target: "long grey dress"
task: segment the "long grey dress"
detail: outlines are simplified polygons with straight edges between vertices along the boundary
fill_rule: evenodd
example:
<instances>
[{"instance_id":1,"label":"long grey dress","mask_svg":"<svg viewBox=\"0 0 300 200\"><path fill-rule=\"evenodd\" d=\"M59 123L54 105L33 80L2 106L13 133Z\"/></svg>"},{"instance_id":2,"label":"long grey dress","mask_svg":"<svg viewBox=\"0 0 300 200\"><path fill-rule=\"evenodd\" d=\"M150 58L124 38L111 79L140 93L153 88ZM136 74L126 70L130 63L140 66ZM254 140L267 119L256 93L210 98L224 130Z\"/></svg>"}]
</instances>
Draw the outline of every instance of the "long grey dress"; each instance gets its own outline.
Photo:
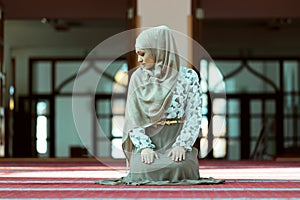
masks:
<instances>
[{"instance_id":1,"label":"long grey dress","mask_svg":"<svg viewBox=\"0 0 300 200\"><path fill-rule=\"evenodd\" d=\"M177 136L180 132L181 124L174 125L165 125L157 134L153 135L149 135L151 139L156 145L157 151L159 158L154 160L154 162L150 164L146 164L141 161L141 156L140 152L135 149L133 151L130 162L130 171L128 175L119 179L113 180L102 180L95 182L99 184L117 185L121 184L128 185L175 185L210 184L217 184L224 183L224 180L219 179L207 178L200 178L199 171L199 165L197 156L198 152L197 148L193 148L192 151L186 152L186 158L184 161L178 162L173 161L168 155ZM156 131L150 130L151 134ZM158 130L161 127L157 127Z\"/></svg>"},{"instance_id":2,"label":"long grey dress","mask_svg":"<svg viewBox=\"0 0 300 200\"><path fill-rule=\"evenodd\" d=\"M151 141L155 144L159 158L154 160L154 162L150 164L146 164L141 161L141 154L135 148L133 151L130 162L130 172L124 180L129 183L137 184L140 182L145 182L153 183L159 181L165 181L171 183L180 182L178 181L190 179L197 180L200 178L199 173L199 166L197 157L198 151L196 148L194 148L186 153L186 158L184 161L178 162L173 161L168 155L177 137L180 132L181 124L176 124L174 125L166 125L157 133L151 136L151 133L157 132L150 129L157 129L161 128L159 125L155 128L153 127L146 129L146 131L151 139Z\"/></svg>"}]
</instances>

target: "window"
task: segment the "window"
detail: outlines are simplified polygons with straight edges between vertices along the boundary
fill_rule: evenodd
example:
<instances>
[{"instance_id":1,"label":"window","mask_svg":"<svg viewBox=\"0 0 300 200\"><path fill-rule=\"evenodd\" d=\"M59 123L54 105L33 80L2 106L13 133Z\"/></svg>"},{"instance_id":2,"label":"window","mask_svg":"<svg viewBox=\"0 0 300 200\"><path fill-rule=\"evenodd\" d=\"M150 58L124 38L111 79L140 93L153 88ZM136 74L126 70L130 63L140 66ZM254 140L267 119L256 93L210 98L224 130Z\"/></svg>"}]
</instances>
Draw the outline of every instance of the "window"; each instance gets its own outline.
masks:
<instances>
[{"instance_id":1,"label":"window","mask_svg":"<svg viewBox=\"0 0 300 200\"><path fill-rule=\"evenodd\" d=\"M227 141L226 137L227 133L226 126L226 108L225 87L225 83L223 80L223 76L216 65L212 62L205 60L200 60L200 85L203 93L202 98L203 103L202 108L202 116L201 130L202 136L200 140L200 157L203 158L207 156L211 151L214 158L222 158L226 157L226 151ZM218 97L214 95L218 93L222 95Z\"/></svg>"},{"instance_id":2,"label":"window","mask_svg":"<svg viewBox=\"0 0 300 200\"><path fill-rule=\"evenodd\" d=\"M112 137L111 152L111 156L114 158L125 158L125 156L122 150L122 141L123 129L125 121L125 103L126 87L128 83L128 77L127 73L128 69L126 64L123 64L120 69L116 72L114 79L115 81L113 85L112 109Z\"/></svg>"},{"instance_id":3,"label":"window","mask_svg":"<svg viewBox=\"0 0 300 200\"><path fill-rule=\"evenodd\" d=\"M49 125L48 124L48 118L47 116L49 111L48 107L48 103L45 101L38 101L36 105L37 116L36 121L36 150L38 154L39 157L43 157L48 156L48 132Z\"/></svg>"}]
</instances>

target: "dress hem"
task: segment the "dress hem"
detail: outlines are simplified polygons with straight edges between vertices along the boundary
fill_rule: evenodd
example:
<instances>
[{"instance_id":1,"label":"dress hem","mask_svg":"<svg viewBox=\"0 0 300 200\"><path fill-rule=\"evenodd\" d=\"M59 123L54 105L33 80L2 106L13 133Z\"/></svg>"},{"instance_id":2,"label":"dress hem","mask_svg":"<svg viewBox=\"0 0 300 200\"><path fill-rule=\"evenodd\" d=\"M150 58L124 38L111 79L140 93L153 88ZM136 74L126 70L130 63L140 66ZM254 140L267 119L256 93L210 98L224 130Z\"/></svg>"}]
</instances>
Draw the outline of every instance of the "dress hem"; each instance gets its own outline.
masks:
<instances>
[{"instance_id":1,"label":"dress hem","mask_svg":"<svg viewBox=\"0 0 300 200\"><path fill-rule=\"evenodd\" d=\"M148 180L140 181L132 181L126 180L126 177L124 177L114 180L99 180L95 182L95 184L108 185L130 185L134 186L145 185L200 185L219 184L224 184L225 182L225 180L221 179L215 179L211 177L207 178L202 178L194 180L190 179L186 179L178 181L171 181L167 180L163 181L152 181Z\"/></svg>"}]
</instances>

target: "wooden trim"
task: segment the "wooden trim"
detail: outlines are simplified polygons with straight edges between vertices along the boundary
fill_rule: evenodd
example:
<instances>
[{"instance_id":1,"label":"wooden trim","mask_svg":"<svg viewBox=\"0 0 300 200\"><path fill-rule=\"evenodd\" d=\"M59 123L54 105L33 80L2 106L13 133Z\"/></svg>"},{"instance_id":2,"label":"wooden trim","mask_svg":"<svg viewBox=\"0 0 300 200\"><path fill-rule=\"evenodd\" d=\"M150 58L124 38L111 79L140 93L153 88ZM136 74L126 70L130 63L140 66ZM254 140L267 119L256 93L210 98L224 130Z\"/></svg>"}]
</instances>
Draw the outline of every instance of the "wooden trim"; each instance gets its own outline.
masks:
<instances>
[{"instance_id":1,"label":"wooden trim","mask_svg":"<svg viewBox=\"0 0 300 200\"><path fill-rule=\"evenodd\" d=\"M128 0L128 6L127 8L129 13L130 8L132 12L132 18L128 18L127 16L127 29L130 30L135 29L139 26L140 20L138 16L137 15L137 0ZM137 66L137 59L136 55L134 51L131 51L126 54L126 58L128 66L128 71L129 71ZM136 33L131 35L130 36L129 40L133 42L134 40L135 42L136 34ZM128 13L127 14L128 16ZM129 43L130 45L130 42Z\"/></svg>"},{"instance_id":2,"label":"wooden trim","mask_svg":"<svg viewBox=\"0 0 300 200\"><path fill-rule=\"evenodd\" d=\"M188 45L187 43L188 47L188 51L187 49L188 56L188 60L189 62L187 64L189 68L193 68L193 64L194 65L196 64L193 59L194 59L193 50L193 41L194 43L193 36L193 17L194 16L190 15L188 16L187 17L187 34L189 38L187 39Z\"/></svg>"},{"instance_id":3,"label":"wooden trim","mask_svg":"<svg viewBox=\"0 0 300 200\"><path fill-rule=\"evenodd\" d=\"M202 33L203 27L202 29L203 20L198 19L197 16L197 9L201 8L200 0L191 0L191 16L192 14L191 29L192 33L191 36L195 42L199 43L201 46L202 42ZM198 51L200 51L193 43L192 50L192 57L194 65L193 67L200 71L200 63L201 55L199 55Z\"/></svg>"}]
</instances>

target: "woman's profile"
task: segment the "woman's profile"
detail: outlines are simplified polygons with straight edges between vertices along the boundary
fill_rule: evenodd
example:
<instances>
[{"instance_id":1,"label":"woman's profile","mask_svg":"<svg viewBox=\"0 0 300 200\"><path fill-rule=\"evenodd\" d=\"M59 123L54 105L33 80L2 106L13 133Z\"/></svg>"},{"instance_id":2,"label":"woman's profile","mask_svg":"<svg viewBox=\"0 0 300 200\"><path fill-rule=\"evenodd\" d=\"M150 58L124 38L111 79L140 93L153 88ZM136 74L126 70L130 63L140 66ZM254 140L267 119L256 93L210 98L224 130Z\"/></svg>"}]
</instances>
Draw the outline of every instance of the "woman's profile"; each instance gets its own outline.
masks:
<instances>
[{"instance_id":1,"label":"woman's profile","mask_svg":"<svg viewBox=\"0 0 300 200\"><path fill-rule=\"evenodd\" d=\"M180 65L180 58L178 54L176 44L171 31L167 26L159 26L144 30L137 36L135 47L140 66L134 71L129 82L126 106L124 134L122 139L122 147L130 166L130 170L127 176L113 181L105 180L96 182L102 184L156 185L173 184L209 184L222 183L225 181L211 178L200 178L198 156L198 150L193 146L200 133L201 118L202 114L201 107L202 107L201 92L198 75L193 69L186 67Z\"/></svg>"}]
</instances>

